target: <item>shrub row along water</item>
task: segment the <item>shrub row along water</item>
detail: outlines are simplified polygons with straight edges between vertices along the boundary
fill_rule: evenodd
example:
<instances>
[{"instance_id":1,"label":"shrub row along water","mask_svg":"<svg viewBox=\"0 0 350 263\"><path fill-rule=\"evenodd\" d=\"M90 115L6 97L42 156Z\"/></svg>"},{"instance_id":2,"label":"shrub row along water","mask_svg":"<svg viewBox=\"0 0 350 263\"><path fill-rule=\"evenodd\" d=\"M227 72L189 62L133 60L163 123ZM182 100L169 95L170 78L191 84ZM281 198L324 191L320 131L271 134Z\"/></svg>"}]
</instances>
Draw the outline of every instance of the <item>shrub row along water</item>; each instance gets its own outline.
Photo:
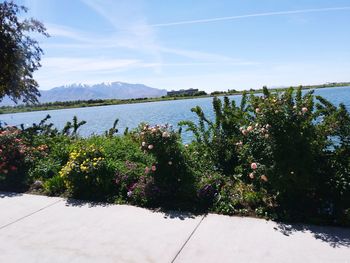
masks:
<instances>
[{"instance_id":1,"label":"shrub row along water","mask_svg":"<svg viewBox=\"0 0 350 263\"><path fill-rule=\"evenodd\" d=\"M262 96L244 94L240 106L226 97L222 100L213 98L215 120L209 120L199 106L191 110L198 116L198 122L182 121L178 132L168 125L150 125L143 123L136 129L117 136L117 121L104 135L82 138L76 133L83 123L74 118L61 132L48 123L49 117L28 128L0 127L0 189L15 191L34 191L51 195L58 195L90 200L132 204L146 207L179 209L199 212L208 211L231 215L235 214L296 221L345 225L350 225L350 117L344 105L335 106L320 96L314 96L312 91L302 95L301 90L291 90L271 93L265 88ZM181 142L181 129L193 132L195 140L186 145Z\"/></svg>"}]
</instances>

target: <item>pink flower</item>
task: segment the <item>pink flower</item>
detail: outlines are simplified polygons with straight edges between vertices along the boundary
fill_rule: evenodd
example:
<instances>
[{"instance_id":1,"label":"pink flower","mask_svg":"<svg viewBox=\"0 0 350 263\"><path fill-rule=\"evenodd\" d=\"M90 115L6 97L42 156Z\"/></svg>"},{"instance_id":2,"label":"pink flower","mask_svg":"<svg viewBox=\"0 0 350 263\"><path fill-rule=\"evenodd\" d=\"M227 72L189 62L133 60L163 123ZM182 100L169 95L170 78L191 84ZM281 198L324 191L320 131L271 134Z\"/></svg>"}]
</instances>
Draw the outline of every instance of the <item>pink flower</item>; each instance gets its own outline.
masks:
<instances>
[{"instance_id":1,"label":"pink flower","mask_svg":"<svg viewBox=\"0 0 350 263\"><path fill-rule=\"evenodd\" d=\"M253 127L252 126L248 126L247 129L248 133L249 132L253 130Z\"/></svg>"},{"instance_id":2,"label":"pink flower","mask_svg":"<svg viewBox=\"0 0 350 263\"><path fill-rule=\"evenodd\" d=\"M167 132L163 132L162 135L163 138L169 137L169 134Z\"/></svg>"},{"instance_id":3,"label":"pink flower","mask_svg":"<svg viewBox=\"0 0 350 263\"><path fill-rule=\"evenodd\" d=\"M256 113L260 113L260 108L256 108L255 111Z\"/></svg>"},{"instance_id":4,"label":"pink flower","mask_svg":"<svg viewBox=\"0 0 350 263\"><path fill-rule=\"evenodd\" d=\"M154 146L151 144L148 146L149 151L150 150L152 150Z\"/></svg>"},{"instance_id":5,"label":"pink flower","mask_svg":"<svg viewBox=\"0 0 350 263\"><path fill-rule=\"evenodd\" d=\"M303 114L304 114L309 110L305 107L304 107L301 109Z\"/></svg>"},{"instance_id":6,"label":"pink flower","mask_svg":"<svg viewBox=\"0 0 350 263\"><path fill-rule=\"evenodd\" d=\"M248 176L252 179L254 179L254 173L250 173Z\"/></svg>"},{"instance_id":7,"label":"pink flower","mask_svg":"<svg viewBox=\"0 0 350 263\"><path fill-rule=\"evenodd\" d=\"M257 168L257 163L253 162L252 164L251 162L251 169L256 170Z\"/></svg>"},{"instance_id":8,"label":"pink flower","mask_svg":"<svg viewBox=\"0 0 350 263\"><path fill-rule=\"evenodd\" d=\"M152 165L151 169L153 172L156 171L156 166L154 165Z\"/></svg>"},{"instance_id":9,"label":"pink flower","mask_svg":"<svg viewBox=\"0 0 350 263\"><path fill-rule=\"evenodd\" d=\"M145 174L148 174L150 171L149 167L146 167L145 170Z\"/></svg>"},{"instance_id":10,"label":"pink flower","mask_svg":"<svg viewBox=\"0 0 350 263\"><path fill-rule=\"evenodd\" d=\"M248 131L244 129L241 131L243 135L245 135L249 132Z\"/></svg>"}]
</instances>

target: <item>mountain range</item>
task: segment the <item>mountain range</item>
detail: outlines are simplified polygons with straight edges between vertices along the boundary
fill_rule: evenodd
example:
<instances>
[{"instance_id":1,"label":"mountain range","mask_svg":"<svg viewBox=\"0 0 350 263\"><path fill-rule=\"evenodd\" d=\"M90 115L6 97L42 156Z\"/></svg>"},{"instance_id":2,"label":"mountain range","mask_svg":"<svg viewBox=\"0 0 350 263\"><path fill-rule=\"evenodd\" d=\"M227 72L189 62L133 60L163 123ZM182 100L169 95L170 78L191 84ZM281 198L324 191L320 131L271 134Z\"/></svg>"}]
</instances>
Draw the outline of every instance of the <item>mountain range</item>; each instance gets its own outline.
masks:
<instances>
[{"instance_id":1,"label":"mountain range","mask_svg":"<svg viewBox=\"0 0 350 263\"><path fill-rule=\"evenodd\" d=\"M160 97L166 95L167 91L164 89L158 89L154 88L141 84L133 84L121 82L113 82L109 83L103 83L91 85L83 84L75 84L64 86L57 87L49 90L40 90L41 95L38 99L40 103L63 101L90 100L101 99L126 99L152 97ZM16 105L7 96L0 102L0 106L11 106Z\"/></svg>"}]
</instances>

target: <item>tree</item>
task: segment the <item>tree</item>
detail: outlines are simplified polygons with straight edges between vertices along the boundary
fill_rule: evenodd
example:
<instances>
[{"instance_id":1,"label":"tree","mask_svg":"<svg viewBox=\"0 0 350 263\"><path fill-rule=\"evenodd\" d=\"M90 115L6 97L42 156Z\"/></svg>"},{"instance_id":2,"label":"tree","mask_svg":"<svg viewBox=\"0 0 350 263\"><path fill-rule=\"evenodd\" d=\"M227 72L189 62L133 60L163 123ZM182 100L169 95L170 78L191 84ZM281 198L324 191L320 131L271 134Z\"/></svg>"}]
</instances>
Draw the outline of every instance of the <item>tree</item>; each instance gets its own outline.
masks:
<instances>
[{"instance_id":1,"label":"tree","mask_svg":"<svg viewBox=\"0 0 350 263\"><path fill-rule=\"evenodd\" d=\"M20 20L18 16L19 13L29 11L26 7L16 5L13 1L0 3L0 102L6 95L15 102L19 100L33 103L37 102L37 97L41 95L38 90L38 84L33 78L33 73L41 66L40 62L43 51L39 46L38 41L32 38L33 33L38 33L47 37L49 36L43 24L33 18Z\"/></svg>"}]
</instances>

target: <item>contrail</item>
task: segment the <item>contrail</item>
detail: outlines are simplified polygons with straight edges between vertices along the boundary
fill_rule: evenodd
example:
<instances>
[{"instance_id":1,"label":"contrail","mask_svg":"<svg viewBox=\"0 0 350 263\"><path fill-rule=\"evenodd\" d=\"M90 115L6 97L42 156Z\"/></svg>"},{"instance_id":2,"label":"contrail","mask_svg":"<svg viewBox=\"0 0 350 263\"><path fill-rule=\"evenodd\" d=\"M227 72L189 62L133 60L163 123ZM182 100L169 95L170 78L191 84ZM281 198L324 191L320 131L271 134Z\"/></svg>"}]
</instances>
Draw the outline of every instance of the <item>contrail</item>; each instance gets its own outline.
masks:
<instances>
[{"instance_id":1,"label":"contrail","mask_svg":"<svg viewBox=\"0 0 350 263\"><path fill-rule=\"evenodd\" d=\"M213 22L224 21L254 17L275 16L281 15L296 14L307 13L322 12L333 11L350 10L350 6L346 6L344 7L323 8L313 9L307 9L297 10L285 11L273 12L259 13L242 15L234 16L222 17L203 19L193 20L189 20L174 22L164 23L160 23L151 25L151 26L156 27L164 27L180 25L192 24L207 23Z\"/></svg>"}]
</instances>

